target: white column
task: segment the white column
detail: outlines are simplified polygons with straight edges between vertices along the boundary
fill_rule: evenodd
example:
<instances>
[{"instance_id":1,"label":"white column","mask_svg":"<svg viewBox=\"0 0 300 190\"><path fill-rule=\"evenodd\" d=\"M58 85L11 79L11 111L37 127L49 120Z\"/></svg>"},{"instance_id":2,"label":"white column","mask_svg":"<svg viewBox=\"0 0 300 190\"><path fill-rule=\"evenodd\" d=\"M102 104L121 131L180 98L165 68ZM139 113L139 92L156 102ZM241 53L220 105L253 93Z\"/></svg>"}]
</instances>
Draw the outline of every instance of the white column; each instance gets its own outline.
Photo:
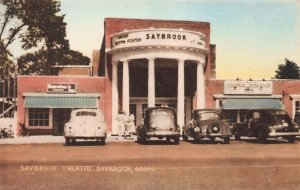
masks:
<instances>
[{"instance_id":1,"label":"white column","mask_svg":"<svg viewBox=\"0 0 300 190\"><path fill-rule=\"evenodd\" d=\"M205 86L204 81L205 83L204 72L204 63L200 62L198 62L197 65L197 96L196 94L197 102L197 108L205 108Z\"/></svg>"},{"instance_id":2,"label":"white column","mask_svg":"<svg viewBox=\"0 0 300 190\"><path fill-rule=\"evenodd\" d=\"M112 134L118 134L118 128L117 124L116 119L118 115L118 103L119 105L118 96L118 62L113 62L112 65Z\"/></svg>"},{"instance_id":3,"label":"white column","mask_svg":"<svg viewBox=\"0 0 300 190\"><path fill-rule=\"evenodd\" d=\"M185 95L184 78L184 60L178 60L178 89L177 106L177 122L180 127L180 130L184 123L185 114L184 111Z\"/></svg>"},{"instance_id":4,"label":"white column","mask_svg":"<svg viewBox=\"0 0 300 190\"><path fill-rule=\"evenodd\" d=\"M123 77L122 90L123 88L122 93L122 110L128 114L129 114L129 69L128 60L123 60Z\"/></svg>"},{"instance_id":5,"label":"white column","mask_svg":"<svg viewBox=\"0 0 300 190\"><path fill-rule=\"evenodd\" d=\"M192 102L191 97L189 97L185 99L185 111L186 109L185 114L185 119L186 121L190 121L191 120L192 110Z\"/></svg>"},{"instance_id":6,"label":"white column","mask_svg":"<svg viewBox=\"0 0 300 190\"><path fill-rule=\"evenodd\" d=\"M296 102L295 98L293 98L292 101L292 119L296 118L295 117L296 109L295 101ZM297 101L298 101L298 100L297 99Z\"/></svg>"},{"instance_id":7,"label":"white column","mask_svg":"<svg viewBox=\"0 0 300 190\"><path fill-rule=\"evenodd\" d=\"M217 99L215 101L215 107L216 109L220 109L220 101L221 100Z\"/></svg>"},{"instance_id":8,"label":"white column","mask_svg":"<svg viewBox=\"0 0 300 190\"><path fill-rule=\"evenodd\" d=\"M140 102L136 104L136 119L135 117L136 121L136 126L139 126L142 122L143 116L142 118L143 112L142 105Z\"/></svg>"},{"instance_id":9,"label":"white column","mask_svg":"<svg viewBox=\"0 0 300 190\"><path fill-rule=\"evenodd\" d=\"M148 107L154 107L155 105L155 59L153 58L149 58L148 61Z\"/></svg>"}]
</instances>

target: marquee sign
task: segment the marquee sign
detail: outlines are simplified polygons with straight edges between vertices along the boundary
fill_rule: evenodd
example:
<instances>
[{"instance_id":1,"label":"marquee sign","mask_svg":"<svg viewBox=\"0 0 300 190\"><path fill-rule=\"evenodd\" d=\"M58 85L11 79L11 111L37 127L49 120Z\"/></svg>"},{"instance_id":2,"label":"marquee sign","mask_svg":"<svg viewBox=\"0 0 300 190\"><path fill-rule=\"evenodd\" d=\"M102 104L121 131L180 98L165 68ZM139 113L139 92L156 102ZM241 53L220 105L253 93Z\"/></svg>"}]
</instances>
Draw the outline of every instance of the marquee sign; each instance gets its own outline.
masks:
<instances>
[{"instance_id":1,"label":"marquee sign","mask_svg":"<svg viewBox=\"0 0 300 190\"><path fill-rule=\"evenodd\" d=\"M75 84L48 84L47 88L47 92L50 93L76 93L76 88Z\"/></svg>"},{"instance_id":2,"label":"marquee sign","mask_svg":"<svg viewBox=\"0 0 300 190\"><path fill-rule=\"evenodd\" d=\"M166 46L179 47L188 48L205 49L205 36L199 32L195 32L182 30L160 29L150 29L148 30L128 31L115 34L112 38L112 49L116 49L129 47L144 46Z\"/></svg>"},{"instance_id":3,"label":"marquee sign","mask_svg":"<svg viewBox=\"0 0 300 190\"><path fill-rule=\"evenodd\" d=\"M271 95L273 92L273 88L272 81L224 81L224 94L228 94L231 95L235 94L248 95Z\"/></svg>"}]
</instances>

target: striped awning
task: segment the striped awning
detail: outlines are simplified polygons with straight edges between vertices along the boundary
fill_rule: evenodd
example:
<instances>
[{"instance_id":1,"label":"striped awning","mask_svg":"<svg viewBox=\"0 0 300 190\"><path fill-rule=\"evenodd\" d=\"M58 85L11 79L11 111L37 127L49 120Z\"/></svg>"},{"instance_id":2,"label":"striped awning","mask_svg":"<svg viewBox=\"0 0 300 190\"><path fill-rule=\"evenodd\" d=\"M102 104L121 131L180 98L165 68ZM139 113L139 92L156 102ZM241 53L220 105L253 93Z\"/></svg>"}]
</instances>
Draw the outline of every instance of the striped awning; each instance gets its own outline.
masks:
<instances>
[{"instance_id":1,"label":"striped awning","mask_svg":"<svg viewBox=\"0 0 300 190\"><path fill-rule=\"evenodd\" d=\"M88 97L78 96L26 96L25 99L25 107L28 108L97 108L97 97Z\"/></svg>"},{"instance_id":2,"label":"striped awning","mask_svg":"<svg viewBox=\"0 0 300 190\"><path fill-rule=\"evenodd\" d=\"M241 109L239 110L246 109L284 109L284 107L280 100L276 99L255 99L257 98L249 99L245 99L241 98L243 99L228 99L224 100L222 104L221 109L228 110L236 110Z\"/></svg>"}]
</instances>

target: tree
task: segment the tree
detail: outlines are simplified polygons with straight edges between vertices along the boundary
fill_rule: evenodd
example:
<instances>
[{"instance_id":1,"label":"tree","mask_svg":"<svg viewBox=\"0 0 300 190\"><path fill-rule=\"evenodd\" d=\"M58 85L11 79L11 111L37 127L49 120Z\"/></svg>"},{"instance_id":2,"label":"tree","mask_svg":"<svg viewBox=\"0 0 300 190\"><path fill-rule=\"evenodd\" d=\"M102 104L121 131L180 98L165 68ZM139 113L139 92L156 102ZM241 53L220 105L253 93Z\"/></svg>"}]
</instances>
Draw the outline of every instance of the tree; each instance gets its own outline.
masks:
<instances>
[{"instance_id":1,"label":"tree","mask_svg":"<svg viewBox=\"0 0 300 190\"><path fill-rule=\"evenodd\" d=\"M3 73L0 76L0 81L4 80L5 77L9 75L9 73L13 73L14 69L14 65L12 61L9 57L9 52L5 52L5 51L1 43L0 44L0 73Z\"/></svg>"},{"instance_id":2,"label":"tree","mask_svg":"<svg viewBox=\"0 0 300 190\"><path fill-rule=\"evenodd\" d=\"M45 74L50 75L51 73L51 67L47 65L47 60L48 52L42 48L41 50L36 51L32 53L28 53L20 57L17 62L18 63L19 73L22 75L41 75Z\"/></svg>"},{"instance_id":3,"label":"tree","mask_svg":"<svg viewBox=\"0 0 300 190\"><path fill-rule=\"evenodd\" d=\"M47 50L41 49L41 50L33 52L34 53L28 53L18 59L18 65L20 74L25 75L33 75L50 74L52 73L52 69L46 64L47 62L47 57L48 53ZM87 65L90 63L90 59L88 57L81 55L83 54L77 51L71 50L66 53L67 54L54 56L54 62L58 64L59 65ZM54 52L55 54L59 54L60 53Z\"/></svg>"},{"instance_id":4,"label":"tree","mask_svg":"<svg viewBox=\"0 0 300 190\"><path fill-rule=\"evenodd\" d=\"M51 61L51 55L53 50L63 49L68 50L69 46L68 40L65 39L66 34L65 29L66 25L63 21L65 15L60 16L56 15L60 10L60 2L53 0L0 0L1 6L1 17L0 37L2 50L1 53L5 53L11 55L11 52L9 52L9 46L17 39L21 40L22 47L26 50L33 48L38 46L47 48L49 52L49 61Z\"/></svg>"},{"instance_id":5,"label":"tree","mask_svg":"<svg viewBox=\"0 0 300 190\"><path fill-rule=\"evenodd\" d=\"M90 59L88 57L84 56L83 55L83 54L77 51L71 50L66 54L65 54L59 62L60 63L62 63L64 65L88 65L90 63Z\"/></svg>"},{"instance_id":6,"label":"tree","mask_svg":"<svg viewBox=\"0 0 300 190\"><path fill-rule=\"evenodd\" d=\"M299 68L297 64L291 61L286 58L285 60L285 64L280 64L278 65L278 69L274 72L276 72L275 78L278 79L299 79L300 77L299 72Z\"/></svg>"},{"instance_id":7,"label":"tree","mask_svg":"<svg viewBox=\"0 0 300 190\"><path fill-rule=\"evenodd\" d=\"M18 58L18 64L20 69L29 73L31 68L34 74L50 74L50 69L52 65L61 64L67 54L73 54L73 52L69 50L69 42L66 38L66 24L64 21L64 15L57 15L60 11L60 2L56 0L0 0L0 51L1 65L5 64L10 65L13 61L14 55L10 52L9 47L14 43L20 41L21 45L24 50L31 50L31 52ZM83 59L88 58L83 56L81 58ZM32 49L36 50L32 53Z\"/></svg>"}]
</instances>

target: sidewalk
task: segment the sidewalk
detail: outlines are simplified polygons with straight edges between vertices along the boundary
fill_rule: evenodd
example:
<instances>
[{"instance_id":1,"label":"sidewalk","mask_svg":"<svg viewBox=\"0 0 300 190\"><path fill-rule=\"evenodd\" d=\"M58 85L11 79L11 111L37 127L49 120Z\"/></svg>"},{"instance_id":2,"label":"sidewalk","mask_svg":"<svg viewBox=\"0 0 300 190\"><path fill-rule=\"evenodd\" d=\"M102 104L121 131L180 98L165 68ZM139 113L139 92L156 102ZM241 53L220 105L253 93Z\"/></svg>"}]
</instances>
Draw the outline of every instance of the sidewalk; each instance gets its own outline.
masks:
<instances>
[{"instance_id":1,"label":"sidewalk","mask_svg":"<svg viewBox=\"0 0 300 190\"><path fill-rule=\"evenodd\" d=\"M44 135L41 135L37 136L29 136L10 138L0 139L0 145L3 144L40 144L59 143L63 144L65 143L65 139L64 136L60 136ZM121 138L116 137L118 136L107 136L106 141L107 142L132 142L136 140L136 136L135 138L130 140L128 136L127 139Z\"/></svg>"}]
</instances>

